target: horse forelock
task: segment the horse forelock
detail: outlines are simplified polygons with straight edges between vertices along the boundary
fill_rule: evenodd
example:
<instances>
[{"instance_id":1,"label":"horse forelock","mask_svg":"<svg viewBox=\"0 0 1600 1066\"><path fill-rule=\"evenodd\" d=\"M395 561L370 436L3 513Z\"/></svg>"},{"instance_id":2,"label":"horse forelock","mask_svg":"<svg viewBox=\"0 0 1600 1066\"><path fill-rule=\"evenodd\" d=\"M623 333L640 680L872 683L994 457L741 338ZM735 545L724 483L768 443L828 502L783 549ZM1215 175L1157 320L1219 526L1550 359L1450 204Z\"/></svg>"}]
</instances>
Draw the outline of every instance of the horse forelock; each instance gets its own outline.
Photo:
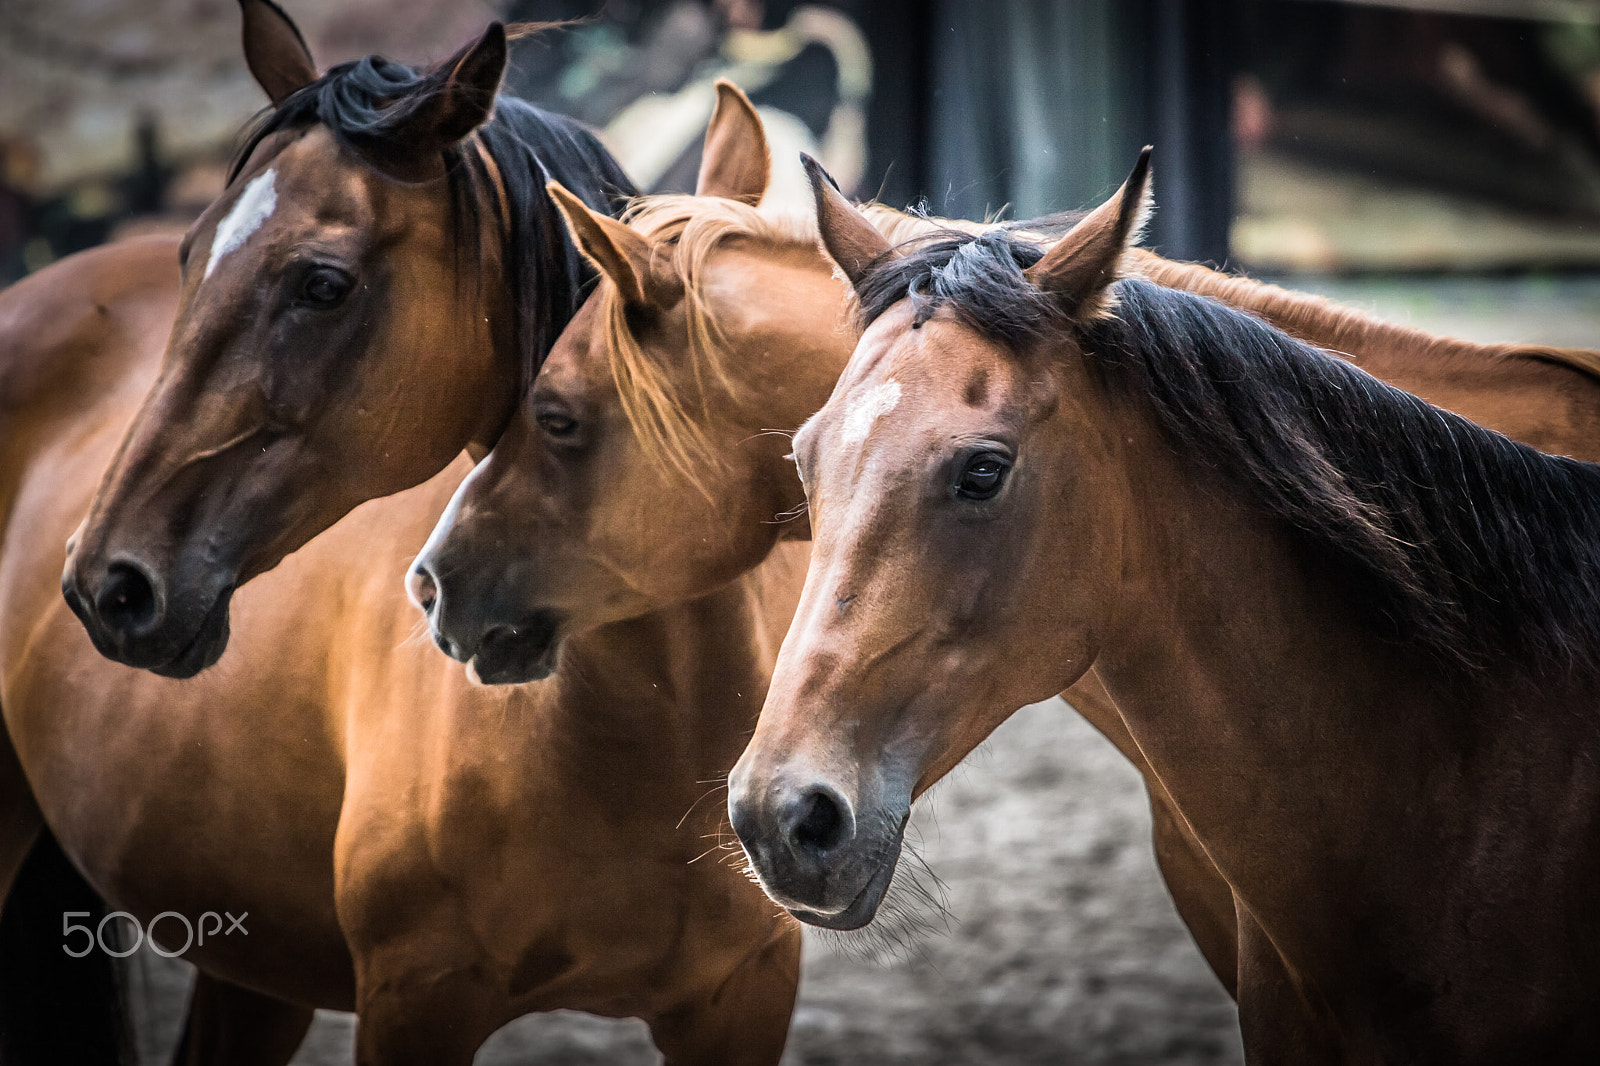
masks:
<instances>
[{"instance_id":1,"label":"horse forelock","mask_svg":"<svg viewBox=\"0 0 1600 1066\"><path fill-rule=\"evenodd\" d=\"M555 340L575 311L594 272L570 240L544 185L556 179L594 208L614 215L636 191L620 166L588 129L571 119L543 111L521 100L500 96L489 121L464 140L439 149L458 255L457 284L477 285L483 262L483 232L491 219L498 238L504 291L512 313L524 385L530 384ZM247 125L229 170L229 184L237 179L259 147L275 133L321 124L364 166L368 150L407 151L406 120L416 106L437 91L448 70L423 71L376 55L335 66Z\"/></svg>"},{"instance_id":2,"label":"horse forelock","mask_svg":"<svg viewBox=\"0 0 1600 1066\"><path fill-rule=\"evenodd\" d=\"M902 299L910 300L915 313L914 326L919 326L945 306L982 335L1018 350L1067 328L1068 324L1058 305L1029 281L1024 272L1042 258L1050 243L1035 233L1021 233L1011 224L973 232L930 220L930 228L901 242L896 253L877 264L857 286L860 325L864 329Z\"/></svg>"},{"instance_id":3,"label":"horse forelock","mask_svg":"<svg viewBox=\"0 0 1600 1066\"><path fill-rule=\"evenodd\" d=\"M980 333L1016 351L1069 340L1111 383L1147 400L1177 452L1223 472L1255 503L1285 522L1304 543L1356 579L1347 583L1385 637L1422 648L1447 669L1477 674L1491 667L1527 676L1598 668L1600 658L1600 467L1534 450L1403 392L1243 311L1202 296L1128 276L1114 284L1115 312L1075 324L1045 306L1022 272L1040 255L1040 245L1010 232L977 237L947 232L877 266L861 284L862 319L869 323L902 299L910 299L921 317L929 307L948 307Z\"/></svg>"}]
</instances>

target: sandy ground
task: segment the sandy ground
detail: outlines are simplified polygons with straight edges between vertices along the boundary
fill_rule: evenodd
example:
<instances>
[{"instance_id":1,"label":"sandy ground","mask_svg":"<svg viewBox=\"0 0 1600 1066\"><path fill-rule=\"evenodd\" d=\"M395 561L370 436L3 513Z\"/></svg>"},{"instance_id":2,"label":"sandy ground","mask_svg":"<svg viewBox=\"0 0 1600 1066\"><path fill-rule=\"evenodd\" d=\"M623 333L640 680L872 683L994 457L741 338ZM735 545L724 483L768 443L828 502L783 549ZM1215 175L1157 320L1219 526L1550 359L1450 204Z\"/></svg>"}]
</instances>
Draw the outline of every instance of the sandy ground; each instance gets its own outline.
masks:
<instances>
[{"instance_id":1,"label":"sandy ground","mask_svg":"<svg viewBox=\"0 0 1600 1066\"><path fill-rule=\"evenodd\" d=\"M1138 777L1110 746L1059 700L1020 711L917 808L910 836L946 887L950 930L924 939L910 958L893 961L857 959L819 938L808 942L802 992L785 1064L850 1064L1240 1063L1235 1011L1178 921L1152 862L1146 802ZM1293 280L1294 287L1314 289L1401 322L1471 338L1600 347L1600 277L1569 275L1512 279ZM480 1066L613 1063L630 1066L658 1061L642 1025L561 1014L527 1017L499 1032L477 1057ZM184 966L148 956L145 963L140 1036L145 1063L164 1063L174 1042L188 976ZM354 1022L347 1015L322 1014L295 1062L304 1066L342 1066L350 1061Z\"/></svg>"}]
</instances>

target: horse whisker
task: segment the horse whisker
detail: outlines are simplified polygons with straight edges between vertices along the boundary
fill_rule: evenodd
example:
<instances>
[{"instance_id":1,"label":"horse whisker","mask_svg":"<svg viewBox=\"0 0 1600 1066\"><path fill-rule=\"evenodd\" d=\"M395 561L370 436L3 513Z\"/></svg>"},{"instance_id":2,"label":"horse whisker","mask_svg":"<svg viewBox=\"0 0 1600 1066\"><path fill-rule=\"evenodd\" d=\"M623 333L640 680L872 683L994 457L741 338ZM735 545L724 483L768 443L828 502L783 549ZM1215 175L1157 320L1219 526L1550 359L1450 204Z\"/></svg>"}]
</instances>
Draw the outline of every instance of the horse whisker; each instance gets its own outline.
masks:
<instances>
[{"instance_id":1,"label":"horse whisker","mask_svg":"<svg viewBox=\"0 0 1600 1066\"><path fill-rule=\"evenodd\" d=\"M950 934L956 920L949 908L947 885L930 867L915 844L902 838L901 853L897 868L875 919L863 929L852 931L817 930L818 934L829 947L848 957L880 964L917 959L930 962L925 943L934 936ZM887 826L895 821L885 812L878 812L875 819Z\"/></svg>"},{"instance_id":2,"label":"horse whisker","mask_svg":"<svg viewBox=\"0 0 1600 1066\"><path fill-rule=\"evenodd\" d=\"M727 785L725 779L721 784L715 785L704 793L694 801L675 825L675 829L681 828L695 808L701 802L708 796L712 795L720 789L726 789Z\"/></svg>"}]
</instances>

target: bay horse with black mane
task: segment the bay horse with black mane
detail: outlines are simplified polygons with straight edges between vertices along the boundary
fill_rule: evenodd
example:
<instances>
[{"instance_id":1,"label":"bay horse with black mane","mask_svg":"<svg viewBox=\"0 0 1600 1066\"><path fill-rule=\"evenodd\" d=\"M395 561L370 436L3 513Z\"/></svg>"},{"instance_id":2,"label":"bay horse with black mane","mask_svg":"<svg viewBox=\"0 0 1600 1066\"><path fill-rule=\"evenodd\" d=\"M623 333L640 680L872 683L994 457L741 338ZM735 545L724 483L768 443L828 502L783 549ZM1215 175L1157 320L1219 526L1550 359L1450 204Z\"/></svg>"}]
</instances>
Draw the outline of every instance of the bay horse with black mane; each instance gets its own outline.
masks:
<instances>
[{"instance_id":1,"label":"bay horse with black mane","mask_svg":"<svg viewBox=\"0 0 1600 1066\"><path fill-rule=\"evenodd\" d=\"M797 917L834 928L869 923L894 872L909 804L1012 712L1096 671L1157 778L1235 896L1238 931L1237 993L1247 1058L1265 1062L1592 1062L1600 1048L1600 912L1592 904L1600 878L1600 467L1535 451L1404 393L1243 313L1118 271L1145 204L1148 152L1120 192L1049 249L1011 233L951 234L896 251L844 201L820 195L822 238L857 291L865 331L831 399L793 439L814 529L812 565L753 740L730 778L730 818L765 888Z\"/></svg>"},{"instance_id":2,"label":"bay horse with black mane","mask_svg":"<svg viewBox=\"0 0 1600 1066\"><path fill-rule=\"evenodd\" d=\"M359 1063L467 1063L490 1032L526 1011L572 1008L645 1019L669 1063L775 1063L784 1041L798 974L799 930L734 868L694 860L723 821L716 803L695 804L742 747L800 581L797 560L782 560L718 595L593 636L559 678L509 694L475 687L414 633L398 578L468 465L461 450L486 451L592 275L557 221L542 184L557 175L601 211L633 191L591 133L497 94L506 52L498 25L437 69L419 70L372 58L318 75L297 32L274 5L246 2L246 58L277 105L249 139L230 186L182 243L155 241L106 248L39 273L3 295L5 552L0 558L0 695L10 744L2 764L6 886L43 825L110 903L146 923L158 913L248 912L248 936L209 938L184 954L200 971L180 1059L192 1063L286 1063L319 1006L359 1011ZM748 197L765 187L766 159L743 156L727 128L757 121L746 100L726 87L709 133L702 192ZM149 671L99 658L57 585L63 544L88 510L64 573L67 595L101 648ZM182 946L182 928L168 920L158 931L168 949Z\"/></svg>"},{"instance_id":3,"label":"bay horse with black mane","mask_svg":"<svg viewBox=\"0 0 1600 1066\"><path fill-rule=\"evenodd\" d=\"M189 677L218 659L227 643L228 602L235 588L268 569L360 503L416 485L442 470L468 446L485 452L577 303L592 273L564 234L541 188L553 173L569 175L591 207L614 212L635 192L596 138L571 120L495 94L506 59L505 31L497 24L451 60L425 73L374 55L316 76L292 22L261 0L244 5L262 29L245 37L249 57L276 105L249 129L229 173L229 188L182 242L183 299L164 367L104 477L61 581L67 599L104 655L170 676Z\"/></svg>"}]
</instances>

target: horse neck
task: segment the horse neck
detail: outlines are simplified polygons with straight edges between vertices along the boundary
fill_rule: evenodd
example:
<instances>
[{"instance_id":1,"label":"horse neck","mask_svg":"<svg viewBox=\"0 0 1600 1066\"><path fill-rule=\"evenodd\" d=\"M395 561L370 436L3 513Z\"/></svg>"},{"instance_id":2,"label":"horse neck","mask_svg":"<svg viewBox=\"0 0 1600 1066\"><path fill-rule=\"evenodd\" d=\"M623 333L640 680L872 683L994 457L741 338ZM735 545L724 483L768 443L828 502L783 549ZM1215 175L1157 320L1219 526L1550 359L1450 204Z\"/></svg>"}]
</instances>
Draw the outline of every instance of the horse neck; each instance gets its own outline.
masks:
<instances>
[{"instance_id":1,"label":"horse neck","mask_svg":"<svg viewBox=\"0 0 1600 1066\"><path fill-rule=\"evenodd\" d=\"M1315 296L1292 292L1246 278L1231 277L1196 264L1171 262L1144 250L1135 250L1127 260L1130 270L1158 284L1206 296L1258 316L1299 339L1342 356L1378 378L1540 450L1596 461L1600 456L1595 440L1600 433L1600 352L1535 345L1483 344L1429 334L1417 329L1390 324Z\"/></svg>"},{"instance_id":2,"label":"horse neck","mask_svg":"<svg viewBox=\"0 0 1600 1066\"><path fill-rule=\"evenodd\" d=\"M1425 866L1404 905L1452 889L1472 871L1432 866L1439 840L1461 839L1494 821L1495 795L1523 796L1531 781L1557 781L1564 797L1592 796L1596 734L1585 725L1597 696L1591 674L1535 689L1511 677L1454 674L1421 653L1377 639L1344 583L1308 554L1281 522L1262 513L1211 469L1177 454L1161 437L1151 417L1126 434L1130 492L1117 615L1093 665L1141 754L1241 903L1303 977L1314 983L1352 949L1349 919L1384 891L1378 871L1397 863Z\"/></svg>"},{"instance_id":3,"label":"horse neck","mask_svg":"<svg viewBox=\"0 0 1600 1066\"><path fill-rule=\"evenodd\" d=\"M1555 359L1562 350L1533 346L1479 343L1435 335L1410 327L1387 323L1359 311L1334 304L1322 296L1294 292L1251 279L1226 275L1198 264L1174 262L1140 248L1129 253L1128 268L1158 284L1208 297L1257 315L1292 336L1345 357L1366 370L1395 384L1424 383L1437 373L1459 373L1463 362L1476 362L1489 370L1497 360L1518 356Z\"/></svg>"},{"instance_id":4,"label":"horse neck","mask_svg":"<svg viewBox=\"0 0 1600 1066\"><path fill-rule=\"evenodd\" d=\"M706 777L725 773L733 764L753 728L769 682L777 639L770 631L768 564L708 595L572 637L564 649L555 679L560 689L554 720L562 734L573 739L572 757L595 762L595 772L615 773L619 765L632 763L638 773L657 774L686 787ZM795 575L791 597L798 592L800 572Z\"/></svg>"},{"instance_id":5,"label":"horse neck","mask_svg":"<svg viewBox=\"0 0 1600 1066\"><path fill-rule=\"evenodd\" d=\"M1270 514L1227 475L1174 449L1147 400L1114 395L1105 402L1117 415L1130 504L1122 525L1122 559L1117 614L1096 667L1119 704L1151 712L1131 715L1129 725L1144 748L1145 732L1175 741L1154 746L1155 752L1211 751L1220 765L1272 765L1265 750L1291 734L1253 717L1272 705L1323 718L1330 728L1352 709L1427 697L1439 678L1379 637L1357 599L1359 586L1332 576L1330 569L1282 519ZM1291 767L1310 757L1290 750L1279 752ZM1407 676L1421 679L1424 691L1414 692Z\"/></svg>"},{"instance_id":6,"label":"horse neck","mask_svg":"<svg viewBox=\"0 0 1600 1066\"><path fill-rule=\"evenodd\" d=\"M508 325L514 316L509 296L492 272L485 272L484 290L478 298L475 314L487 325L487 340L492 352L490 364L493 368L479 391L480 408L474 429L466 447L475 460L481 460L499 439L511 417L521 394L524 357L520 351L513 328Z\"/></svg>"},{"instance_id":7,"label":"horse neck","mask_svg":"<svg viewBox=\"0 0 1600 1066\"><path fill-rule=\"evenodd\" d=\"M1389 706L1401 717L1414 694L1392 667L1393 656L1370 640L1338 604L1337 591L1308 571L1280 527L1173 454L1153 424L1124 434L1133 505L1126 515L1116 613L1092 665L1145 760L1226 879L1253 906L1270 912L1271 902L1251 895L1261 876L1259 840L1274 840L1277 859L1309 870L1317 856L1295 850L1315 836L1311 798L1333 796L1369 770L1352 767L1353 735L1360 736L1349 711ZM1350 811L1351 825L1360 824L1362 811ZM1289 797L1275 806L1262 798Z\"/></svg>"}]
</instances>

